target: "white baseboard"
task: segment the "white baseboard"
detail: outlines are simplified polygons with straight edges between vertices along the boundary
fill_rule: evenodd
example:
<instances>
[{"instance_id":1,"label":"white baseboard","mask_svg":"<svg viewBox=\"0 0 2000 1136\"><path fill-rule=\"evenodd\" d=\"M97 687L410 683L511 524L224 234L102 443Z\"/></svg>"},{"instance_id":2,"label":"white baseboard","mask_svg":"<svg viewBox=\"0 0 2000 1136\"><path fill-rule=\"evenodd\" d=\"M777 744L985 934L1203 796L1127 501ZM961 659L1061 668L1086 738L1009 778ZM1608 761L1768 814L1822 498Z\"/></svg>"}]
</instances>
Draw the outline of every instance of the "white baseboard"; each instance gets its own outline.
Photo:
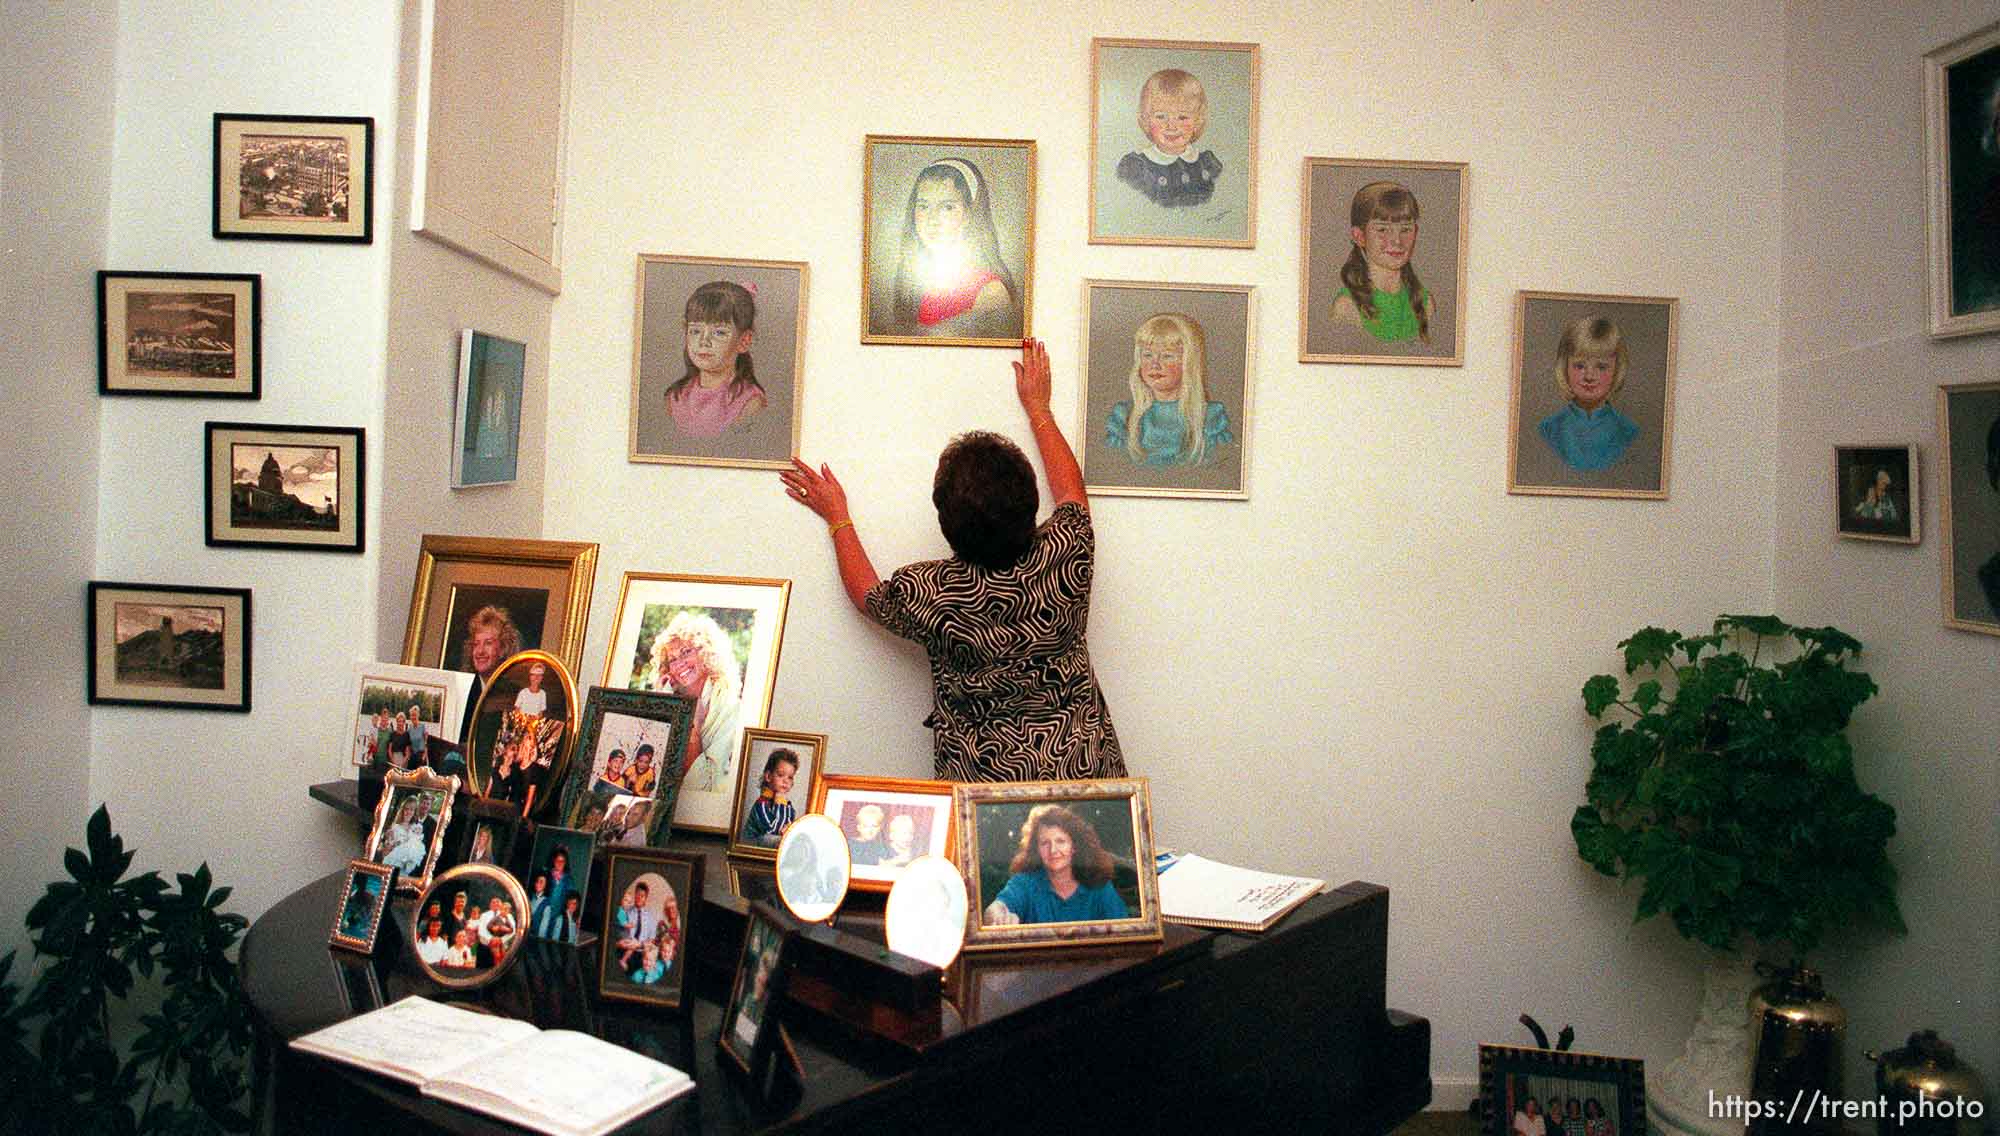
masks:
<instances>
[{"instance_id":1,"label":"white baseboard","mask_svg":"<svg viewBox=\"0 0 2000 1136\"><path fill-rule=\"evenodd\" d=\"M1425 1111L1464 1113L1479 1096L1480 1086L1477 1080L1451 1080L1433 1078L1433 1100Z\"/></svg>"}]
</instances>

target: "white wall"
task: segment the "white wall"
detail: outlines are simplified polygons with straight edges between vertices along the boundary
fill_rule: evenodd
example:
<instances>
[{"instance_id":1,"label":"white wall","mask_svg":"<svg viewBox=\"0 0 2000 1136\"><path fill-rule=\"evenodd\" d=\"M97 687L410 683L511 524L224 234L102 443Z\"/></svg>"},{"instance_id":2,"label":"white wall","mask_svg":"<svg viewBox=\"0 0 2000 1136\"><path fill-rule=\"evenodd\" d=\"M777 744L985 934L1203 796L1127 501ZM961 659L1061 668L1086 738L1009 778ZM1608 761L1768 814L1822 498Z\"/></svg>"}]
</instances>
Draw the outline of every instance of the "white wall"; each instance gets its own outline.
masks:
<instances>
[{"instance_id":1,"label":"white wall","mask_svg":"<svg viewBox=\"0 0 2000 1136\"><path fill-rule=\"evenodd\" d=\"M891 133L1036 138L1039 166L1034 329L1058 361L1058 415L1073 405L1080 279L1087 277L1253 283L1260 289L1255 434L1248 503L1101 498L1092 651L1133 771L1151 778L1157 840L1258 867L1380 882L1392 888L1391 1001L1433 1018L1433 1068L1448 1094L1473 1082L1477 1041L1523 1039L1516 1014L1576 1023L1585 1048L1666 1058L1691 1024L1698 954L1664 925L1630 926L1634 896L1586 869L1567 832L1586 775L1589 725L1576 694L1586 676L1614 665L1613 643L1645 623L1703 627L1717 611L1768 608L1776 367L1781 45L1778 7L1711 2L1635 11L1623 3L1438 5L1405 0L1345 9L1336 23L1319 4L1184 4L1171 24L1138 2L1040 9L1031 21L1006 6L786 6L753 4L727 17L663 4L578 0L566 226L568 265L551 337L547 536L604 542L585 676L600 668L623 570L787 576L796 582L772 724L830 733L834 769L927 776L927 674L921 652L866 625L843 600L823 528L764 472L628 464L625 457L635 258L641 252L807 260L812 268L803 451L843 475L861 532L881 569L944 552L927 496L934 456L951 433L981 425L1027 440L1002 351L857 344L862 135ZM1083 239L1091 35L1258 41L1264 46L1258 247L1250 251L1091 247ZM1296 364L1299 160L1306 155L1470 161L1472 194L1467 365L1462 370ZM1523 288L1680 296L1683 302L1672 500L1661 502L1508 497L1504 491L1512 292Z\"/></svg>"},{"instance_id":2,"label":"white wall","mask_svg":"<svg viewBox=\"0 0 2000 1136\"><path fill-rule=\"evenodd\" d=\"M1848 1082L1869 1076L1858 1055L1866 1046L1898 1045L1914 1028L1936 1027L1994 1084L2000 1072L2000 764L1995 763L2000 704L1994 697L2000 639L1941 627L1940 461L1934 390L1939 383L1990 381L2000 372L2000 336L1935 341L1926 334L1926 256L1922 54L1992 23L1996 11L1988 0L1921 4L1888 19L1874 3L1788 3L1785 35L1782 377L1776 503L1776 585L1781 607L1796 620L1837 623L1868 645L1864 660L1883 692L1852 730L1860 779L1897 808L1899 831L1890 851L1902 875L1900 898L1910 935L1853 942L1824 960L1828 982L1853 1013ZM1922 448L1922 543L1915 547L1836 539L1832 530L1834 445L1914 442Z\"/></svg>"},{"instance_id":3,"label":"white wall","mask_svg":"<svg viewBox=\"0 0 2000 1136\"><path fill-rule=\"evenodd\" d=\"M8 786L10 869L0 875L0 952L27 945L22 919L47 882L61 874L61 849L83 843L90 764L90 716L84 700L84 582L92 576L98 471L94 272L102 265L112 153L113 91L104 78L113 71L116 7L111 1L50 5L31 0L5 0L0 15L0 167L0 323L8 346L0 355L0 397L11 410L3 453L7 490L0 494L0 545L5 547L0 633L11 660L0 672L0 700L13 709L19 728L0 732L0 783Z\"/></svg>"}]
</instances>

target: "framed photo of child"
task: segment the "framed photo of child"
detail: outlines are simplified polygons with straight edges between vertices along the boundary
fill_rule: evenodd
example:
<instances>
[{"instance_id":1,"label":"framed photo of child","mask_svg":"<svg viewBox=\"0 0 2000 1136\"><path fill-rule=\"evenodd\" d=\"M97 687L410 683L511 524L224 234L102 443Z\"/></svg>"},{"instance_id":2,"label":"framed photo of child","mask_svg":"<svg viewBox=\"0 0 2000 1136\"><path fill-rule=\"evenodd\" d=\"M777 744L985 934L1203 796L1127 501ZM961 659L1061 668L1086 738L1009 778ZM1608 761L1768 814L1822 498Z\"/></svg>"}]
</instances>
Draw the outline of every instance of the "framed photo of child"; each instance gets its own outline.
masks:
<instances>
[{"instance_id":1,"label":"framed photo of child","mask_svg":"<svg viewBox=\"0 0 2000 1136\"><path fill-rule=\"evenodd\" d=\"M474 989L496 981L512 967L527 936L528 899L520 883L506 871L493 865L464 864L439 875L424 888L412 919L415 935L412 950L425 977L449 989Z\"/></svg>"},{"instance_id":2,"label":"framed photo of child","mask_svg":"<svg viewBox=\"0 0 2000 1136\"><path fill-rule=\"evenodd\" d=\"M839 827L848 844L853 891L888 892L903 875L905 867L925 856L953 858L956 850L952 820L952 782L880 777L863 775L824 773L814 778L808 812L825 815Z\"/></svg>"},{"instance_id":3,"label":"framed photo of child","mask_svg":"<svg viewBox=\"0 0 2000 1136\"><path fill-rule=\"evenodd\" d=\"M1679 300L1671 298L1524 291L1517 293L1509 442L1508 493L1653 499L1668 498L1671 453L1673 394Z\"/></svg>"},{"instance_id":4,"label":"framed photo of child","mask_svg":"<svg viewBox=\"0 0 2000 1136\"><path fill-rule=\"evenodd\" d=\"M1836 532L1843 538L1911 544L1919 544L1921 533L1918 512L1920 497L1920 473L1918 448L1914 445L1834 446Z\"/></svg>"},{"instance_id":5,"label":"framed photo of child","mask_svg":"<svg viewBox=\"0 0 2000 1136\"><path fill-rule=\"evenodd\" d=\"M1350 362L1461 367L1464 363L1466 254L1468 225L1468 166L1464 163L1367 160L1307 157L1304 161L1299 333L1301 362Z\"/></svg>"},{"instance_id":6,"label":"framed photo of child","mask_svg":"<svg viewBox=\"0 0 2000 1136\"><path fill-rule=\"evenodd\" d=\"M749 859L775 860L777 847L788 828L804 810L799 808L821 775L827 741L826 735L755 728L743 729L738 774L727 847L728 854Z\"/></svg>"},{"instance_id":7,"label":"framed photo of child","mask_svg":"<svg viewBox=\"0 0 2000 1136\"><path fill-rule=\"evenodd\" d=\"M563 824L594 834L599 846L640 847L664 845L679 796L682 769L671 757L685 749L696 700L661 691L619 690L598 686L588 691L559 815Z\"/></svg>"},{"instance_id":8,"label":"framed photo of child","mask_svg":"<svg viewBox=\"0 0 2000 1136\"><path fill-rule=\"evenodd\" d=\"M1093 40L1089 220L1089 243L1254 247L1260 50L1257 44L1099 38Z\"/></svg>"},{"instance_id":9,"label":"framed photo of child","mask_svg":"<svg viewBox=\"0 0 2000 1136\"><path fill-rule=\"evenodd\" d=\"M330 934L331 945L367 954L373 953L397 872L395 868L361 859L350 860L340 907Z\"/></svg>"},{"instance_id":10,"label":"framed photo of child","mask_svg":"<svg viewBox=\"0 0 2000 1136\"><path fill-rule=\"evenodd\" d=\"M777 1044L779 1011L783 999L787 948L794 936L795 927L788 917L764 902L751 903L731 993L725 1004L718 1044L721 1053L735 1069L761 1085L766 1079Z\"/></svg>"},{"instance_id":11,"label":"framed photo of child","mask_svg":"<svg viewBox=\"0 0 2000 1136\"><path fill-rule=\"evenodd\" d=\"M1018 783L960 783L954 786L954 810L959 837L958 866L968 886L972 916L964 947L967 952L1046 946L1082 946L1161 939L1161 930L1147 782L1141 778Z\"/></svg>"},{"instance_id":12,"label":"framed photo of child","mask_svg":"<svg viewBox=\"0 0 2000 1136\"><path fill-rule=\"evenodd\" d=\"M1247 499L1248 453L1251 423L1254 299L1252 286L1085 280L1080 397L1083 475L1088 493L1100 495Z\"/></svg>"},{"instance_id":13,"label":"framed photo of child","mask_svg":"<svg viewBox=\"0 0 2000 1136\"><path fill-rule=\"evenodd\" d=\"M1938 389L1938 416L1942 456L1943 610L1946 627L2000 636L2000 382L1942 385Z\"/></svg>"},{"instance_id":14,"label":"framed photo of child","mask_svg":"<svg viewBox=\"0 0 2000 1136\"><path fill-rule=\"evenodd\" d=\"M599 995L606 998L677 1008L682 1005L686 988L691 918L698 906L706 861L700 854L615 850L609 854L606 872L607 899L600 937Z\"/></svg>"},{"instance_id":15,"label":"framed photo of child","mask_svg":"<svg viewBox=\"0 0 2000 1136\"><path fill-rule=\"evenodd\" d=\"M527 932L530 936L575 945L579 940L583 907L587 899L595 842L592 833L545 824L536 827L525 885L528 896Z\"/></svg>"},{"instance_id":16,"label":"framed photo of child","mask_svg":"<svg viewBox=\"0 0 2000 1136\"><path fill-rule=\"evenodd\" d=\"M1928 194L1929 326L1932 336L1959 336L2000 330L2000 25L1993 25L1926 54L1925 76Z\"/></svg>"},{"instance_id":17,"label":"framed photo of child","mask_svg":"<svg viewBox=\"0 0 2000 1136\"><path fill-rule=\"evenodd\" d=\"M1034 141L869 135L865 138L861 316L862 343L1016 347L1031 333L1036 149Z\"/></svg>"},{"instance_id":18,"label":"framed photo of child","mask_svg":"<svg viewBox=\"0 0 2000 1136\"><path fill-rule=\"evenodd\" d=\"M798 450L805 346L808 264L799 262L640 254L638 264L628 456L629 461L750 468L783 468Z\"/></svg>"}]
</instances>

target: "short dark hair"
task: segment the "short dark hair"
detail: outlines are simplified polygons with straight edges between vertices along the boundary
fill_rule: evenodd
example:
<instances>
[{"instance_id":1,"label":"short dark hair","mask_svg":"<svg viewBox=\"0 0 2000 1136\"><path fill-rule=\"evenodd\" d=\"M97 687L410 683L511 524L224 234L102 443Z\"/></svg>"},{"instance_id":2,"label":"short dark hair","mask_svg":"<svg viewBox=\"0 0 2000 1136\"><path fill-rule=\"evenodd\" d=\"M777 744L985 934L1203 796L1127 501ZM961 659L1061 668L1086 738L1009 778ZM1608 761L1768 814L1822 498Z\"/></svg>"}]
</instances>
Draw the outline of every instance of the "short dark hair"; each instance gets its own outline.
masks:
<instances>
[{"instance_id":1,"label":"short dark hair","mask_svg":"<svg viewBox=\"0 0 2000 1136\"><path fill-rule=\"evenodd\" d=\"M939 458L932 494L941 530L956 556L975 566L992 572L1012 567L1026 554L1032 541L1039 497L1033 468L1020 448L1002 436L984 430L960 434L949 443Z\"/></svg>"}]
</instances>

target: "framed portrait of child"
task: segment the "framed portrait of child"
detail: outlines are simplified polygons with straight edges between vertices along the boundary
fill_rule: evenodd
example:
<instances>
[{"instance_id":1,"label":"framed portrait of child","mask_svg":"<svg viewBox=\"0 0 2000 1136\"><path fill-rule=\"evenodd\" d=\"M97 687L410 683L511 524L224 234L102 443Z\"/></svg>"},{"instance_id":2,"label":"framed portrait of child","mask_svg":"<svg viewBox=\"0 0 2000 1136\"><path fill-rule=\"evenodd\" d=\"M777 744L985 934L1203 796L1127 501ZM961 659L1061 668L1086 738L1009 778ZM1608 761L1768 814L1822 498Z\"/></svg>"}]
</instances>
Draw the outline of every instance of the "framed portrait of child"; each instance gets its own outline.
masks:
<instances>
[{"instance_id":1,"label":"framed portrait of child","mask_svg":"<svg viewBox=\"0 0 2000 1136\"><path fill-rule=\"evenodd\" d=\"M1099 38L1092 40L1091 153L1089 171L1089 242L1095 244L1144 244L1250 248L1255 242L1257 130L1260 52L1257 44Z\"/></svg>"},{"instance_id":2,"label":"framed portrait of child","mask_svg":"<svg viewBox=\"0 0 2000 1136\"><path fill-rule=\"evenodd\" d=\"M729 835L728 854L745 858L775 860L778 845L793 821L808 810L802 808L821 775L827 735L746 727L742 732L741 752Z\"/></svg>"},{"instance_id":3,"label":"framed portrait of child","mask_svg":"<svg viewBox=\"0 0 2000 1136\"><path fill-rule=\"evenodd\" d=\"M1371 160L1307 157L1303 167L1299 315L1299 361L1454 366L1464 365L1466 255L1468 224L1468 167L1465 163Z\"/></svg>"},{"instance_id":4,"label":"framed portrait of child","mask_svg":"<svg viewBox=\"0 0 2000 1136\"><path fill-rule=\"evenodd\" d=\"M1870 540L1913 545L1920 543L1921 472L1918 448L1915 444L1879 444L1875 445L1835 445L1834 453L1836 533L1844 539Z\"/></svg>"},{"instance_id":5,"label":"framed portrait of child","mask_svg":"<svg viewBox=\"0 0 2000 1136\"><path fill-rule=\"evenodd\" d=\"M1679 300L1671 298L1524 291L1517 293L1507 488L1510 494L1667 499L1670 469Z\"/></svg>"}]
</instances>

